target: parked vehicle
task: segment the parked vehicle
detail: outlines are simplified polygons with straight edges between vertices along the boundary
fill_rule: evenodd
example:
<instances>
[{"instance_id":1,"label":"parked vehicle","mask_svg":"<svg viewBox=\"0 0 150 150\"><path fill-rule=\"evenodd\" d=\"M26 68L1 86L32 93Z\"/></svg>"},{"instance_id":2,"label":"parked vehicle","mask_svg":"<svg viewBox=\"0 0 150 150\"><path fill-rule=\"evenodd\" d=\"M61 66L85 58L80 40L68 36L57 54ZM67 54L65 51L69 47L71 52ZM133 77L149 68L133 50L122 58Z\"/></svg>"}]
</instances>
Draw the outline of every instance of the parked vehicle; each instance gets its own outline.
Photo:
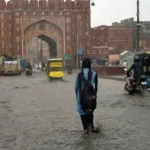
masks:
<instances>
[{"instance_id":1,"label":"parked vehicle","mask_svg":"<svg viewBox=\"0 0 150 150\"><path fill-rule=\"evenodd\" d=\"M1 62L0 60L1 65L0 63L1 67L1 74L4 75L21 75L21 70L20 59L16 57L1 57Z\"/></svg>"}]
</instances>

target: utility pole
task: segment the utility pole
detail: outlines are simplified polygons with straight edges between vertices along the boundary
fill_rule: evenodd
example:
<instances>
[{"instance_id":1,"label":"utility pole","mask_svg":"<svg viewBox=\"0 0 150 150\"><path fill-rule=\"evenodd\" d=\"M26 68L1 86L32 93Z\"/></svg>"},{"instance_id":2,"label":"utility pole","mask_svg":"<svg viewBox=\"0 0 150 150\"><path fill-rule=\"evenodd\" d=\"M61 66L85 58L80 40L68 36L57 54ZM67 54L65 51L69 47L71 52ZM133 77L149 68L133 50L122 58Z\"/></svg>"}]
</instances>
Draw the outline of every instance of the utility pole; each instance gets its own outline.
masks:
<instances>
[{"instance_id":1,"label":"utility pole","mask_svg":"<svg viewBox=\"0 0 150 150\"><path fill-rule=\"evenodd\" d=\"M42 64L43 54L43 49L42 38L41 40L41 44L40 55L40 60Z\"/></svg>"},{"instance_id":2,"label":"utility pole","mask_svg":"<svg viewBox=\"0 0 150 150\"><path fill-rule=\"evenodd\" d=\"M86 40L85 38L86 42L86 56L87 54L88 48L87 44L88 40L88 32L89 34L88 27L88 23L86 23L86 34L85 32Z\"/></svg>"},{"instance_id":3,"label":"utility pole","mask_svg":"<svg viewBox=\"0 0 150 150\"><path fill-rule=\"evenodd\" d=\"M76 62L77 70L79 69L78 62L79 64L79 57L78 53L79 43L79 39L78 35L79 37L78 30L78 14L77 17L77 39L76 40L77 44L76 42L77 47L76 52L77 58Z\"/></svg>"},{"instance_id":4,"label":"utility pole","mask_svg":"<svg viewBox=\"0 0 150 150\"><path fill-rule=\"evenodd\" d=\"M140 22L140 12L139 7L140 3L139 0L137 0L137 51L136 49L137 53L140 49L140 44L139 46L140 40L140 25L141 27Z\"/></svg>"}]
</instances>

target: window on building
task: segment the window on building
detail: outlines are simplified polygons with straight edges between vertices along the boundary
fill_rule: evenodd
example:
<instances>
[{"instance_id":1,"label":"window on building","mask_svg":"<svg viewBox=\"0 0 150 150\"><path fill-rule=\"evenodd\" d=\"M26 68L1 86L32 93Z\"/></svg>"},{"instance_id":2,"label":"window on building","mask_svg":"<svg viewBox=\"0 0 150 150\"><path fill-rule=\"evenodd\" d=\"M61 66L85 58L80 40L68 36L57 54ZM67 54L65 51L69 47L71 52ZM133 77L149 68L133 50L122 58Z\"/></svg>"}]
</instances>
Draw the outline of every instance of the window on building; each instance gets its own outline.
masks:
<instances>
[{"instance_id":1,"label":"window on building","mask_svg":"<svg viewBox=\"0 0 150 150\"><path fill-rule=\"evenodd\" d=\"M9 16L9 20L13 19L12 18L10 14Z\"/></svg>"},{"instance_id":2,"label":"window on building","mask_svg":"<svg viewBox=\"0 0 150 150\"><path fill-rule=\"evenodd\" d=\"M17 42L21 41L20 40L19 36L17 36L16 39Z\"/></svg>"},{"instance_id":3,"label":"window on building","mask_svg":"<svg viewBox=\"0 0 150 150\"><path fill-rule=\"evenodd\" d=\"M67 17L66 22L68 25L70 23L70 19L71 18Z\"/></svg>"},{"instance_id":4,"label":"window on building","mask_svg":"<svg viewBox=\"0 0 150 150\"><path fill-rule=\"evenodd\" d=\"M11 24L9 24L9 30L11 28Z\"/></svg>"},{"instance_id":5,"label":"window on building","mask_svg":"<svg viewBox=\"0 0 150 150\"><path fill-rule=\"evenodd\" d=\"M1 35L4 36L4 31L1 31Z\"/></svg>"},{"instance_id":6,"label":"window on building","mask_svg":"<svg viewBox=\"0 0 150 150\"><path fill-rule=\"evenodd\" d=\"M4 17L4 14L1 14L1 18L3 21Z\"/></svg>"},{"instance_id":7,"label":"window on building","mask_svg":"<svg viewBox=\"0 0 150 150\"><path fill-rule=\"evenodd\" d=\"M17 33L19 31L19 27L17 27Z\"/></svg>"},{"instance_id":8,"label":"window on building","mask_svg":"<svg viewBox=\"0 0 150 150\"><path fill-rule=\"evenodd\" d=\"M16 18L16 23L19 24L19 18Z\"/></svg>"},{"instance_id":9,"label":"window on building","mask_svg":"<svg viewBox=\"0 0 150 150\"><path fill-rule=\"evenodd\" d=\"M67 26L67 30L69 33L70 29L69 26Z\"/></svg>"},{"instance_id":10,"label":"window on building","mask_svg":"<svg viewBox=\"0 0 150 150\"><path fill-rule=\"evenodd\" d=\"M1 27L3 28L4 27L4 23L1 23Z\"/></svg>"},{"instance_id":11,"label":"window on building","mask_svg":"<svg viewBox=\"0 0 150 150\"><path fill-rule=\"evenodd\" d=\"M4 42L3 41L1 42L2 48L4 48Z\"/></svg>"},{"instance_id":12,"label":"window on building","mask_svg":"<svg viewBox=\"0 0 150 150\"><path fill-rule=\"evenodd\" d=\"M99 52L100 56L102 52L100 49Z\"/></svg>"},{"instance_id":13,"label":"window on building","mask_svg":"<svg viewBox=\"0 0 150 150\"><path fill-rule=\"evenodd\" d=\"M70 40L70 36L68 34L67 38L68 42Z\"/></svg>"}]
</instances>

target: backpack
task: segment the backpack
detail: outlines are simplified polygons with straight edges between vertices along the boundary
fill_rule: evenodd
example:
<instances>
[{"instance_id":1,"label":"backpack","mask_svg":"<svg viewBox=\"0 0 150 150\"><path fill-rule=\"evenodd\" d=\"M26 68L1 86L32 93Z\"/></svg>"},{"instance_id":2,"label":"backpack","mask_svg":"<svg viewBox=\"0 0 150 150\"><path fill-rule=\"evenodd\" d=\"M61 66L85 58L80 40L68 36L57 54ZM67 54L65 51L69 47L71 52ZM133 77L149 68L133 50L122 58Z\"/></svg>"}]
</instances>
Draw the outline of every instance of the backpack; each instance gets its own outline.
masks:
<instances>
[{"instance_id":1,"label":"backpack","mask_svg":"<svg viewBox=\"0 0 150 150\"><path fill-rule=\"evenodd\" d=\"M88 78L88 80L86 80L82 72L81 74L80 72L79 77L79 88L80 100L81 106L84 111L91 109L91 110L95 110L96 108L97 103L96 98L96 91L92 84L91 85L91 81L93 73L92 71L89 71ZM81 84L83 81L83 87L82 89L82 84Z\"/></svg>"}]
</instances>

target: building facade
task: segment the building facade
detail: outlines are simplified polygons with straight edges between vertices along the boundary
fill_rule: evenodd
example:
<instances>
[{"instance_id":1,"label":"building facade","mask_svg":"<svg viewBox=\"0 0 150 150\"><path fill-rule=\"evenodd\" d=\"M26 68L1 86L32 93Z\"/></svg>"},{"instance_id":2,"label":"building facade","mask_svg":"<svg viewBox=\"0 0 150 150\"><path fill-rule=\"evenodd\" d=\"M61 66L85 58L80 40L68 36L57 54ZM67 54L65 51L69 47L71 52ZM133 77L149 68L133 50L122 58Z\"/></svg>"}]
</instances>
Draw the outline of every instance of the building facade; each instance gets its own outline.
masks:
<instances>
[{"instance_id":1,"label":"building facade","mask_svg":"<svg viewBox=\"0 0 150 150\"><path fill-rule=\"evenodd\" d=\"M140 21L141 26L140 31L140 49L143 50L150 50L150 21ZM135 19L133 18L128 18L130 19L121 20L121 22L120 23L116 22L112 23L112 26L116 26L129 27L133 28L133 50L136 50L137 41L136 43L137 35L137 22L133 20Z\"/></svg>"},{"instance_id":2,"label":"building facade","mask_svg":"<svg viewBox=\"0 0 150 150\"><path fill-rule=\"evenodd\" d=\"M92 53L93 57L96 56L98 56L104 58L108 58L108 56L111 52L112 53L118 54L125 50L129 50L132 51L132 42L133 44L132 35L133 31L132 28L123 27L107 26L100 26L92 29L92 42L91 40L92 46Z\"/></svg>"},{"instance_id":3,"label":"building facade","mask_svg":"<svg viewBox=\"0 0 150 150\"><path fill-rule=\"evenodd\" d=\"M49 48L50 56L57 57L61 57L63 58L65 54L72 54L74 59L76 59L77 53L77 48L83 48L85 56L91 48L90 33L91 35L90 21L91 23L90 16L90 0L65 0L67 1L61 0L13 0L6 3L5 0L0 0L0 55L14 55L12 56L20 55L27 58L29 54L28 53L27 46L30 41L36 37L40 38L45 41L49 44Z\"/></svg>"}]
</instances>

